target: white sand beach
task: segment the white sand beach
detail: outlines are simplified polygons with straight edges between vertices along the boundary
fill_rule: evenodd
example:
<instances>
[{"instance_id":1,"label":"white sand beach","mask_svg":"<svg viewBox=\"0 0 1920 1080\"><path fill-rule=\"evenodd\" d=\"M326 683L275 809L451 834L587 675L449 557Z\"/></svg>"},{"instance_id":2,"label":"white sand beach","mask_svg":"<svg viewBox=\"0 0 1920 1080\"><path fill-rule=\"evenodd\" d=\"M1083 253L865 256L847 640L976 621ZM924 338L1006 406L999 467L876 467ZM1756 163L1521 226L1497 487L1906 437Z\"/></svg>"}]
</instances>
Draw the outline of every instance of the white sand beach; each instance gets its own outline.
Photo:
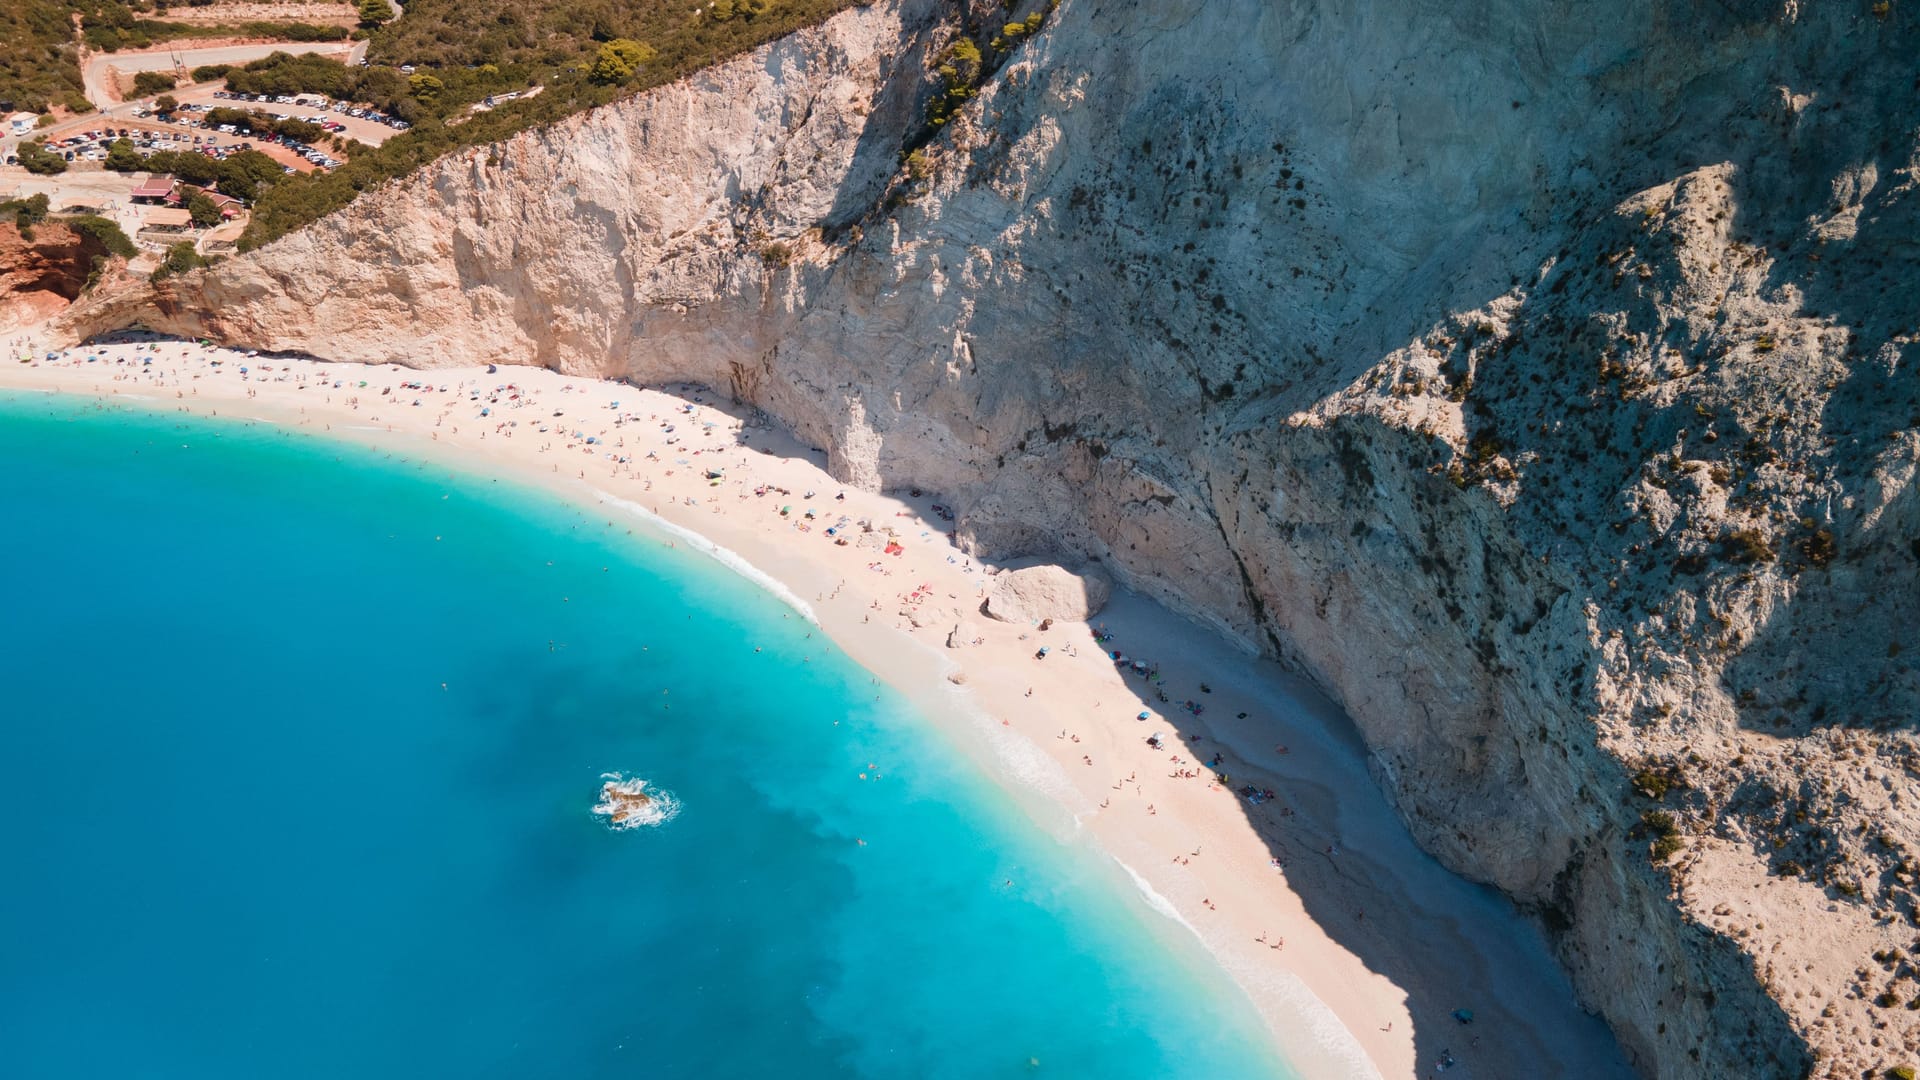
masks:
<instances>
[{"instance_id":1,"label":"white sand beach","mask_svg":"<svg viewBox=\"0 0 1920 1080\"><path fill-rule=\"evenodd\" d=\"M701 389L667 392L522 368L403 369L259 356L164 339L73 348L50 360L19 338L0 362L0 389L110 398L131 406L264 424L367 444L399 457L542 484L564 498L606 516L656 514L667 531L633 522L636 540L687 545L703 537L803 605L841 647L990 759L989 768L1045 826L1088 837L1127 869L1154 906L1186 925L1255 1002L1288 1057L1306 1077L1433 1075L1443 1050L1455 1061L1447 1076L1480 1078L1626 1075L1602 1023L1578 1009L1540 934L1499 898L1450 874L1416 847L1367 773L1364 748L1338 710L1302 680L1124 589L1089 625L1056 622L1047 630L990 620L978 610L998 568L962 554L938 512L939 493L899 498L843 487L824 470L825 457ZM1109 649L1158 668L1157 680L1121 670ZM1472 1010L1470 1027L1453 1018L1454 1009Z\"/></svg>"}]
</instances>

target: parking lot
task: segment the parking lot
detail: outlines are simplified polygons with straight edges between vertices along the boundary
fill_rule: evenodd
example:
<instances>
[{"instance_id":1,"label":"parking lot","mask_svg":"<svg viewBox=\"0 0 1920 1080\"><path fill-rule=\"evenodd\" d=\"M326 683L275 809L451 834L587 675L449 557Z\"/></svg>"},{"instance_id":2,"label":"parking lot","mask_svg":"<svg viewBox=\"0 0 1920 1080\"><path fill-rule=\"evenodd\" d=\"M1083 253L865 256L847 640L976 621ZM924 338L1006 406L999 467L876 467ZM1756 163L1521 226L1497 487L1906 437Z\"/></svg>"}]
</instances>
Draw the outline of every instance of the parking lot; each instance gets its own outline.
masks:
<instances>
[{"instance_id":1,"label":"parking lot","mask_svg":"<svg viewBox=\"0 0 1920 1080\"><path fill-rule=\"evenodd\" d=\"M328 125L330 130L370 146L376 146L408 128L404 122L369 109L344 102L334 102L318 94L270 98L265 95L243 95L220 89L220 84L205 84L177 92L173 96L182 103L202 104L268 112L274 115Z\"/></svg>"},{"instance_id":2,"label":"parking lot","mask_svg":"<svg viewBox=\"0 0 1920 1080\"><path fill-rule=\"evenodd\" d=\"M258 149L298 168L303 165L325 169L335 168L344 162L338 151L311 146L290 137L242 129L229 124L214 125L206 117L212 110L223 106L247 108L236 101L230 105L226 102L206 103L183 103L171 116L171 124L206 132L206 138L218 140L238 140L242 148ZM222 156L226 142L216 143L215 156ZM273 151L284 151L285 157Z\"/></svg>"},{"instance_id":3,"label":"parking lot","mask_svg":"<svg viewBox=\"0 0 1920 1080\"><path fill-rule=\"evenodd\" d=\"M250 149L261 151L291 171L312 171L321 164L302 157L296 148L270 139L208 129L194 114L183 110L175 114L171 124L152 117L113 120L47 141L47 149L78 165L104 162L109 145L118 138L128 138L142 154L163 150L199 152L215 158L224 158L239 150Z\"/></svg>"},{"instance_id":4,"label":"parking lot","mask_svg":"<svg viewBox=\"0 0 1920 1080\"><path fill-rule=\"evenodd\" d=\"M208 126L203 116L213 108L225 107L316 123L332 134L368 145L378 145L409 127L403 121L351 103L332 101L319 94L271 98L227 92L218 81L175 89L171 94L181 106L168 117L152 113L150 97L115 107L110 113L71 119L46 133L49 148L77 166L105 161L107 147L117 136L132 139L139 151L192 150L220 158L240 149L257 149L289 168L301 172L339 167L346 155L332 148L328 139L316 147L288 139ZM11 138L4 152L12 154Z\"/></svg>"}]
</instances>

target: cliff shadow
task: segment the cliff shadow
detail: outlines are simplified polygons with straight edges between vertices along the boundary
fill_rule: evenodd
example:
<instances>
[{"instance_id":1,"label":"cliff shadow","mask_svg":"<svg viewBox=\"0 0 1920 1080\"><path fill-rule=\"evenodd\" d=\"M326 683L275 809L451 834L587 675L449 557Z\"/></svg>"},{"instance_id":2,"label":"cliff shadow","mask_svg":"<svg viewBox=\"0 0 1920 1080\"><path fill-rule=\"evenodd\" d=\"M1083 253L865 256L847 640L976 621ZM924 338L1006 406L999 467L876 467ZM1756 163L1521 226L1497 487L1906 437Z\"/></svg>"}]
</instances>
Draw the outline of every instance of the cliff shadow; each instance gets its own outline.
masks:
<instances>
[{"instance_id":1,"label":"cliff shadow","mask_svg":"<svg viewBox=\"0 0 1920 1080\"><path fill-rule=\"evenodd\" d=\"M1884 504L1862 491L1834 501L1844 507L1831 523L1793 530L1778 556L1794 576L1794 589L1724 668L1723 684L1735 701L1742 726L1779 738L1803 738L1827 728L1842 728L1884 733L1920 730L1920 617L1912 606L1920 591L1920 494L1909 479L1905 485L1885 494Z\"/></svg>"},{"instance_id":2,"label":"cliff shadow","mask_svg":"<svg viewBox=\"0 0 1920 1080\"><path fill-rule=\"evenodd\" d=\"M1142 743L1158 733L1165 776L1142 777L1163 793L1168 784L1231 801L1268 850L1270 869L1300 901L1304 917L1279 911L1263 917L1253 953L1269 955L1274 973L1289 972L1304 939L1317 930L1406 997L1417 1072L1425 1076L1446 1060L1458 1063L1458 1076L1628 1077L1633 1075L1606 1024L1580 1009L1541 929L1496 890L1459 877L1421 849L1375 782L1362 738L1341 710L1304 680L1271 663L1235 653L1225 640L1123 590L1092 623L1099 640L1078 639L1076 627L1029 633L1054 651L1036 664L1104 662L1123 672L1127 697L1104 700L1100 712L1118 717L1147 712L1148 720L1119 719L1113 725ZM1131 793L1122 783L1101 812L1148 818L1152 792ZM1203 835L1166 854L1187 875L1211 855ZM1203 939L1213 935L1204 909L1192 916ZM1384 1029L1390 1016L1370 1021Z\"/></svg>"},{"instance_id":3,"label":"cliff shadow","mask_svg":"<svg viewBox=\"0 0 1920 1080\"><path fill-rule=\"evenodd\" d=\"M925 126L926 109L934 88L930 29L940 16L928 4L920 17L904 20L888 64L880 73L879 94L873 99L854 142L849 168L834 190L831 205L816 223L828 243L838 242L851 227L882 209L881 201L897 173L916 133Z\"/></svg>"}]
</instances>

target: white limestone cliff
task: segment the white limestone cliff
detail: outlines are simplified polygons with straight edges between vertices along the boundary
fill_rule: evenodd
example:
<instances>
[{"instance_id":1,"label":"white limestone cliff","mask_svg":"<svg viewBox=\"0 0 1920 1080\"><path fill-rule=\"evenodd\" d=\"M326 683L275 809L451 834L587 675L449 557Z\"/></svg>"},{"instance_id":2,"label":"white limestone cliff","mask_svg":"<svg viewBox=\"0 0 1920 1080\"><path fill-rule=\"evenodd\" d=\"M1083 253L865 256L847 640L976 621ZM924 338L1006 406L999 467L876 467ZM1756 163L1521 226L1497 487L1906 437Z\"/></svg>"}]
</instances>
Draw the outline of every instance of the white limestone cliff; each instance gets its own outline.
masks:
<instances>
[{"instance_id":1,"label":"white limestone cliff","mask_svg":"<svg viewBox=\"0 0 1920 1080\"><path fill-rule=\"evenodd\" d=\"M1920 625L1920 374L1916 374L1916 22L1904 5L1754 0L1066 0L907 169L937 53L957 31L953 9L934 0L883 0L675 85L433 165L274 245L143 294L96 300L69 313L73 334L133 322L250 346L426 367L487 361L723 388L823 447L848 482L946 492L978 553L1096 560L1110 574L1308 671L1349 711L1372 750L1378 779L1430 851L1542 912L1581 991L1649 1077L1861 1075L1920 1053L1915 923Z\"/></svg>"}]
</instances>

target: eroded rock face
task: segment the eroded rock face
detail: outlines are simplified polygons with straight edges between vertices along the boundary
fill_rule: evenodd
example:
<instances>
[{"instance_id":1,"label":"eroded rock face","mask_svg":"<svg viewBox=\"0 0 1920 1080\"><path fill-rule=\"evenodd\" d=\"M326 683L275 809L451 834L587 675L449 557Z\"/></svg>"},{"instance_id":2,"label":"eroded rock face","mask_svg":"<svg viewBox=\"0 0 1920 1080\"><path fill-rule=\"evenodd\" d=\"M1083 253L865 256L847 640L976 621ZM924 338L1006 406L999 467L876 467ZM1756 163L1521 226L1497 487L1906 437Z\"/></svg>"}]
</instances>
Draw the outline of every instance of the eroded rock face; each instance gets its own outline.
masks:
<instances>
[{"instance_id":1,"label":"eroded rock face","mask_svg":"<svg viewBox=\"0 0 1920 1080\"><path fill-rule=\"evenodd\" d=\"M95 260L104 255L104 247L97 240L52 221L32 227L29 240L10 218L0 225L0 331L38 324L64 309L86 289Z\"/></svg>"},{"instance_id":2,"label":"eroded rock face","mask_svg":"<svg viewBox=\"0 0 1920 1080\"><path fill-rule=\"evenodd\" d=\"M930 60L955 31L932 0L860 8L692 80L429 168L266 250L74 315L75 331L135 321L251 346L419 366L488 361L724 388L823 447L848 482L944 491L977 553L1096 561L1119 579L1311 672L1347 708L1373 751L1377 775L1420 839L1444 861L1542 911L1581 990L1651 1077L1849 1075L1915 1060L1920 1012L1905 1009L1915 935L1920 617L1920 374L1916 374L1916 24L1904 5L1511 0L1068 0L925 151L923 177L899 167L925 99Z\"/></svg>"}]
</instances>

